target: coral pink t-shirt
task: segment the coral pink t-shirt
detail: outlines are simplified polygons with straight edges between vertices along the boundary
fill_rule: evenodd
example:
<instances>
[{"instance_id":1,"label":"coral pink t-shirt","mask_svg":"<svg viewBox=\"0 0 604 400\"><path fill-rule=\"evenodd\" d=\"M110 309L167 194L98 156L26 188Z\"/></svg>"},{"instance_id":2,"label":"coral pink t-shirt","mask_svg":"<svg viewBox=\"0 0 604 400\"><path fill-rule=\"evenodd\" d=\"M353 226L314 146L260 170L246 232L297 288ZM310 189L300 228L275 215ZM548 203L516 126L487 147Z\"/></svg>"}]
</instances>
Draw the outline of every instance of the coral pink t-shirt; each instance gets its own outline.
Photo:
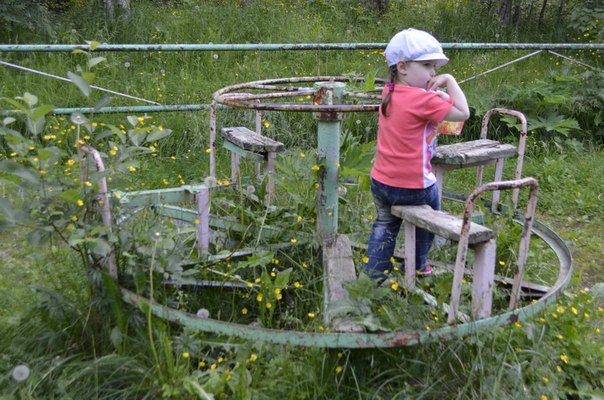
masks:
<instances>
[{"instance_id":1,"label":"coral pink t-shirt","mask_svg":"<svg viewBox=\"0 0 604 400\"><path fill-rule=\"evenodd\" d=\"M387 116L383 116L380 108L377 141L377 156L371 172L372 178L384 184L395 187L413 189L421 189L429 187L436 182L430 162L435 150L437 134L435 130L436 125L444 119L453 105L452 99L444 100L435 92L403 85L395 85L387 110ZM388 88L385 86L382 96L387 94Z\"/></svg>"}]
</instances>

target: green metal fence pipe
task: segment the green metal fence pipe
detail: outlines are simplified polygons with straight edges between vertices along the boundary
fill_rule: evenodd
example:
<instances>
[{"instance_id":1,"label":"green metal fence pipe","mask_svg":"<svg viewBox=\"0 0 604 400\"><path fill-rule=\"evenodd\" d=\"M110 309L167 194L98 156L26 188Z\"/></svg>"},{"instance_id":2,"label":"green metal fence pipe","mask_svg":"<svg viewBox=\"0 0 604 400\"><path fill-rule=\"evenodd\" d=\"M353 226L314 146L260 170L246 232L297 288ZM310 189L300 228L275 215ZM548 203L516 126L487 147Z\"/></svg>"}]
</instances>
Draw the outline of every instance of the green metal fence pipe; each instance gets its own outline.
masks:
<instances>
[{"instance_id":1,"label":"green metal fence pipe","mask_svg":"<svg viewBox=\"0 0 604 400\"><path fill-rule=\"evenodd\" d=\"M304 50L348 50L371 49L382 49L386 48L386 43L309 43L287 44L215 44L210 43L206 44L101 44L94 47L95 51L259 51ZM501 50L520 49L565 50L604 50L604 43L442 43L443 49L462 49L466 50L485 49ZM76 50L90 50L90 44L0 44L0 52L70 52Z\"/></svg>"},{"instance_id":2,"label":"green metal fence pipe","mask_svg":"<svg viewBox=\"0 0 604 400\"><path fill-rule=\"evenodd\" d=\"M186 104L184 105L168 105L146 106L126 106L104 107L96 110L92 107L60 108L56 108L51 111L52 114L61 115L70 115L75 112L78 112L84 114L100 114L123 113L134 113L169 112L192 111L202 111L210 109L211 105L209 104ZM16 112L9 110L0 110L0 115L3 116L14 114ZM221 105L217 105L218 108L228 108L225 106Z\"/></svg>"}]
</instances>

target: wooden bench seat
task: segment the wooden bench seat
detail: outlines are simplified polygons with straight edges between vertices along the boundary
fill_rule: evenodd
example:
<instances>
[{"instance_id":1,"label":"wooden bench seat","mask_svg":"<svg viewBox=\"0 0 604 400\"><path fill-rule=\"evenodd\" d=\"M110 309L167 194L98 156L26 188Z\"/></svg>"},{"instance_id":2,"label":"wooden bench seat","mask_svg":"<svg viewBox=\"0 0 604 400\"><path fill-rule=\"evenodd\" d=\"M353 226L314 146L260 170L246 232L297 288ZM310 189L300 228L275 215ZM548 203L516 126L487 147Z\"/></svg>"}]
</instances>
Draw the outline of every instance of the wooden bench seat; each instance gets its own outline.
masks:
<instances>
[{"instance_id":1,"label":"wooden bench seat","mask_svg":"<svg viewBox=\"0 0 604 400\"><path fill-rule=\"evenodd\" d=\"M452 324L456 321L459 315L458 309L461 295L461 286L467 254L468 247L473 248L475 255L472 273L472 316L477 319L489 317L491 313L493 292L496 251L495 235L492 230L479 224L468 221L469 227L467 233L462 237L464 223L462 219L433 209L427 205L417 206L395 206L391 207L391 213L404 221L405 247L405 279L407 289L412 292L415 288L416 269L415 256L416 251L415 240L415 232L418 227L445 238L459 243L450 304L448 314L448 323Z\"/></svg>"},{"instance_id":2,"label":"wooden bench seat","mask_svg":"<svg viewBox=\"0 0 604 400\"><path fill-rule=\"evenodd\" d=\"M267 177L267 185L266 196L264 201L267 206L274 200L274 183L272 176L274 173L274 161L276 158L276 154L284 150L284 145L282 143L261 135L245 127L226 127L221 129L221 134L224 140L223 146L231 152L231 179L234 183L238 180L240 169L240 157L250 159L256 162L255 174L257 178L260 178L260 163L264 164L264 172Z\"/></svg>"},{"instance_id":3,"label":"wooden bench seat","mask_svg":"<svg viewBox=\"0 0 604 400\"><path fill-rule=\"evenodd\" d=\"M482 179L483 169L484 165L495 164L495 173L494 180L498 181L502 180L504 161L507 158L512 158L517 156L518 152L515 146L510 144L503 144L497 141L488 139L481 139L471 141L458 143L449 145L437 146L432 160L433 170L441 198L444 184L444 176L445 172L456 169L477 167L477 184L481 185ZM493 207L496 207L500 200L500 195L498 191L493 192Z\"/></svg>"},{"instance_id":4,"label":"wooden bench seat","mask_svg":"<svg viewBox=\"0 0 604 400\"><path fill-rule=\"evenodd\" d=\"M222 137L227 141L235 145L244 150L256 153L277 153L283 151L284 147L283 143L274 140L264 136L260 135L253 131L245 127L226 127L221 130Z\"/></svg>"},{"instance_id":5,"label":"wooden bench seat","mask_svg":"<svg viewBox=\"0 0 604 400\"><path fill-rule=\"evenodd\" d=\"M448 145L437 146L435 154L432 160L432 164L438 164L457 165L461 168L473 165L482 165L486 162L494 162L498 159L511 158L517 156L517 150L515 146L510 144L503 144L497 141L488 139L480 139L478 140L464 142Z\"/></svg>"},{"instance_id":6,"label":"wooden bench seat","mask_svg":"<svg viewBox=\"0 0 604 400\"><path fill-rule=\"evenodd\" d=\"M527 132L527 122L525 116L518 111L499 108L494 108L486 112L483 118L480 139L448 145L443 145L435 147L435 153L431 161L432 165L432 170L436 178L439 194L442 199L445 172L463 168L476 168L476 187L482 185L484 167L491 164L495 164L495 171L492 182L503 181L503 175L504 159L515 158L516 162L515 175L515 180L521 180ZM496 114L509 115L518 119L521 126L518 146L503 143L493 140L487 139L490 117ZM500 201L500 191L493 191L492 208L496 209ZM512 191L512 202L515 208L518 203L518 189Z\"/></svg>"},{"instance_id":7,"label":"wooden bench seat","mask_svg":"<svg viewBox=\"0 0 604 400\"><path fill-rule=\"evenodd\" d=\"M463 220L459 218L441 211L436 211L427 205L420 205L416 206L392 206L391 213L396 216L411 223L417 227L427 230L434 233L439 236L449 240L459 242ZM495 237L494 232L490 229L474 222L470 227L469 238L468 240L470 245L487 241Z\"/></svg>"}]
</instances>

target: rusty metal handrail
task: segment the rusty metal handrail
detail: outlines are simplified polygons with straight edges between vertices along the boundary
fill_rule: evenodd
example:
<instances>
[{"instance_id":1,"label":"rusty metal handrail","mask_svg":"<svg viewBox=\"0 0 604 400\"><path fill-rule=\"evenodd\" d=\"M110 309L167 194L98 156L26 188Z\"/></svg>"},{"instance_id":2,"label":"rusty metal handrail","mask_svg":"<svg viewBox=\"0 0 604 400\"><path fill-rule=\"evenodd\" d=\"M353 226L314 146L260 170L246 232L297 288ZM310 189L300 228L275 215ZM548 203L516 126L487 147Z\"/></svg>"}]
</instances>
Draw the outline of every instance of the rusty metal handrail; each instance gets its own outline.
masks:
<instances>
[{"instance_id":1,"label":"rusty metal handrail","mask_svg":"<svg viewBox=\"0 0 604 400\"><path fill-rule=\"evenodd\" d=\"M449 325L456 321L461 292L461 288L467 257L472 214L476 199L484 192L519 188L529 186L531 187L525 217L515 275L510 304L511 309L515 308L520 294L520 289L521 281L528 250L537 201L538 187L537 179L530 177L517 180L493 182L482 185L478 187L470 194L465 202L463 220L459 241L453 280L453 283L448 320Z\"/></svg>"},{"instance_id":2,"label":"rusty metal handrail","mask_svg":"<svg viewBox=\"0 0 604 400\"><path fill-rule=\"evenodd\" d=\"M277 94L270 94L253 96L247 93L238 94L233 92L246 89L261 89L274 84L315 82L350 82L352 78L344 76L307 76L303 77L280 78L255 81L237 84L225 87L213 93L213 100L220 104L238 108L244 108L258 110L265 110L299 112L374 112L378 110L379 104L375 103L371 104L337 104L329 105L310 103L312 104L302 104L298 102L264 103L253 101L260 98L289 97L304 96L309 94L308 87L290 87L290 91ZM361 77L355 81L364 81Z\"/></svg>"},{"instance_id":3,"label":"rusty metal handrail","mask_svg":"<svg viewBox=\"0 0 604 400\"><path fill-rule=\"evenodd\" d=\"M483 117L482 126L480 136L481 139L487 139L488 126L490 119L493 114L502 114L514 116L520 121L521 125L519 141L517 152L517 162L515 172L514 179L518 180L522 178L523 163L526 146L526 141L528 130L527 120L523 113L515 110L500 108L494 108L487 111ZM477 183L478 185L482 184L482 180L483 166L477 166ZM513 190L512 197L512 202L515 208L518 201L519 189L517 188Z\"/></svg>"}]
</instances>

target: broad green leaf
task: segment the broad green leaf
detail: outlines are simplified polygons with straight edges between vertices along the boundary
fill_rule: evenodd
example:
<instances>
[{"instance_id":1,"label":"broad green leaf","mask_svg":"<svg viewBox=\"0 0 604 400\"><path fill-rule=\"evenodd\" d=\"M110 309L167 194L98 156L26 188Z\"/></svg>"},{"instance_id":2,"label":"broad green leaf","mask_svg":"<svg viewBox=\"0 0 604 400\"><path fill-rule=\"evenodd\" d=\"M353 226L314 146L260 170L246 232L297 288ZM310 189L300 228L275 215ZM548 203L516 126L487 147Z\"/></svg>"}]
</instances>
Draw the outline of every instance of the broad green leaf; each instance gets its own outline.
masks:
<instances>
[{"instance_id":1,"label":"broad green leaf","mask_svg":"<svg viewBox=\"0 0 604 400\"><path fill-rule=\"evenodd\" d=\"M371 180L369 175L360 175L358 178L359 188L365 191L370 191L371 189Z\"/></svg>"},{"instance_id":2,"label":"broad green leaf","mask_svg":"<svg viewBox=\"0 0 604 400\"><path fill-rule=\"evenodd\" d=\"M81 193L80 189L75 188L77 189L66 190L68 191L63 191L60 195L60 197L70 202L75 202L80 199L81 199Z\"/></svg>"},{"instance_id":3,"label":"broad green leaf","mask_svg":"<svg viewBox=\"0 0 604 400\"><path fill-rule=\"evenodd\" d=\"M113 100L113 98L109 96L105 96L95 103L94 107L94 111L97 111L104 107L108 104Z\"/></svg>"},{"instance_id":4,"label":"broad green leaf","mask_svg":"<svg viewBox=\"0 0 604 400\"><path fill-rule=\"evenodd\" d=\"M2 99L16 108L15 109L24 113L28 113L28 109L27 105L22 102L17 101L13 99L6 98ZM17 97L17 99L22 99L19 97Z\"/></svg>"},{"instance_id":5,"label":"broad green leaf","mask_svg":"<svg viewBox=\"0 0 604 400\"><path fill-rule=\"evenodd\" d=\"M108 226L100 226L95 228L89 233L94 236L95 236L111 228Z\"/></svg>"},{"instance_id":6,"label":"broad green leaf","mask_svg":"<svg viewBox=\"0 0 604 400\"><path fill-rule=\"evenodd\" d=\"M125 141L125 136L121 130L118 127L106 124L105 127L110 129L99 132L95 135L95 139L97 140L101 140L105 138L117 135L122 143ZM113 146L113 143L112 142L110 148L114 147Z\"/></svg>"},{"instance_id":7,"label":"broad green leaf","mask_svg":"<svg viewBox=\"0 0 604 400\"><path fill-rule=\"evenodd\" d=\"M147 132L144 130L131 130L133 131L129 132L128 136L132 142L135 146L139 146L144 142L147 135Z\"/></svg>"},{"instance_id":8,"label":"broad green leaf","mask_svg":"<svg viewBox=\"0 0 604 400\"><path fill-rule=\"evenodd\" d=\"M107 241L101 238L97 238L93 239L88 239L88 243L90 251L95 255L100 256L105 256L109 254L112 250L112 248Z\"/></svg>"},{"instance_id":9,"label":"broad green leaf","mask_svg":"<svg viewBox=\"0 0 604 400\"><path fill-rule=\"evenodd\" d=\"M41 228L43 229L34 230L29 233L27 238L28 242L31 246L39 246L47 243L51 236L52 231L53 227Z\"/></svg>"},{"instance_id":10,"label":"broad green leaf","mask_svg":"<svg viewBox=\"0 0 604 400\"><path fill-rule=\"evenodd\" d=\"M88 62L88 67L91 68L100 63L106 61L106 58L104 57L93 57L95 58L91 58Z\"/></svg>"},{"instance_id":11,"label":"broad green leaf","mask_svg":"<svg viewBox=\"0 0 604 400\"><path fill-rule=\"evenodd\" d=\"M42 105L32 110L30 116L32 120L36 121L43 117L54 109L55 107L51 105Z\"/></svg>"},{"instance_id":12,"label":"broad green leaf","mask_svg":"<svg viewBox=\"0 0 604 400\"><path fill-rule=\"evenodd\" d=\"M76 49L72 51L72 54L87 54L87 52L81 49Z\"/></svg>"},{"instance_id":13,"label":"broad green leaf","mask_svg":"<svg viewBox=\"0 0 604 400\"><path fill-rule=\"evenodd\" d=\"M37 154L39 159L44 161L53 158L58 159L61 155L61 150L56 147L47 147L45 148L41 148L37 150Z\"/></svg>"},{"instance_id":14,"label":"broad green leaf","mask_svg":"<svg viewBox=\"0 0 604 400\"><path fill-rule=\"evenodd\" d=\"M239 262L235 268L235 270L252 267L268 265L272 260L274 256L274 252L266 251L265 252L261 252L254 255L248 257L246 261Z\"/></svg>"},{"instance_id":15,"label":"broad green leaf","mask_svg":"<svg viewBox=\"0 0 604 400\"><path fill-rule=\"evenodd\" d=\"M20 164L14 162L10 160L2 160L0 163L0 170L30 183L35 184L39 184L39 175L31 170L32 169L27 168Z\"/></svg>"},{"instance_id":16,"label":"broad green leaf","mask_svg":"<svg viewBox=\"0 0 604 400\"><path fill-rule=\"evenodd\" d=\"M128 121L132 127L136 127L138 124L138 117L129 115L127 118Z\"/></svg>"},{"instance_id":17,"label":"broad green leaf","mask_svg":"<svg viewBox=\"0 0 604 400\"><path fill-rule=\"evenodd\" d=\"M8 117L4 118L2 122L3 122L3 126L6 126L11 124L16 121L16 119L11 117Z\"/></svg>"},{"instance_id":18,"label":"broad green leaf","mask_svg":"<svg viewBox=\"0 0 604 400\"><path fill-rule=\"evenodd\" d=\"M81 74L82 77L90 84L95 80L96 74L91 72L86 71L82 71Z\"/></svg>"},{"instance_id":19,"label":"broad green leaf","mask_svg":"<svg viewBox=\"0 0 604 400\"><path fill-rule=\"evenodd\" d=\"M115 326L111 331L110 335L110 339L112 343L115 348L119 348L119 347L123 341L123 336L119 327ZM111 302L112 304L116 302Z\"/></svg>"},{"instance_id":20,"label":"broad green leaf","mask_svg":"<svg viewBox=\"0 0 604 400\"><path fill-rule=\"evenodd\" d=\"M151 131L151 132L147 137L145 141L150 143L155 142L171 134L172 130L168 129L162 129L156 128Z\"/></svg>"},{"instance_id":21,"label":"broad green leaf","mask_svg":"<svg viewBox=\"0 0 604 400\"><path fill-rule=\"evenodd\" d=\"M86 97L89 97L90 93L90 86L88 82L83 78L80 76L69 71L68 74L69 79L75 84Z\"/></svg>"},{"instance_id":22,"label":"broad green leaf","mask_svg":"<svg viewBox=\"0 0 604 400\"><path fill-rule=\"evenodd\" d=\"M25 220L29 216L20 209L13 207L13 204L6 199L0 196L0 230L10 227L14 227L18 222Z\"/></svg>"},{"instance_id":23,"label":"broad green leaf","mask_svg":"<svg viewBox=\"0 0 604 400\"><path fill-rule=\"evenodd\" d=\"M285 288L289 280L292 271L292 267L282 271L278 273L276 278L275 279L274 286L278 288Z\"/></svg>"},{"instance_id":24,"label":"broad green leaf","mask_svg":"<svg viewBox=\"0 0 604 400\"><path fill-rule=\"evenodd\" d=\"M363 90L365 92L370 92L374 90L375 88L375 78L378 71L377 69L369 73L365 78Z\"/></svg>"},{"instance_id":25,"label":"broad green leaf","mask_svg":"<svg viewBox=\"0 0 604 400\"><path fill-rule=\"evenodd\" d=\"M41 117L40 119L34 120L30 118L27 119L26 123L28 131L34 135L37 135L44 130L45 122L46 122L44 117Z\"/></svg>"},{"instance_id":26,"label":"broad green leaf","mask_svg":"<svg viewBox=\"0 0 604 400\"><path fill-rule=\"evenodd\" d=\"M18 141L25 141L28 140L19 133L19 132L8 128L2 127L0 127L0 134L3 135L7 135L20 140Z\"/></svg>"},{"instance_id":27,"label":"broad green leaf","mask_svg":"<svg viewBox=\"0 0 604 400\"><path fill-rule=\"evenodd\" d=\"M26 92L22 97L18 97L16 98L22 100L25 102L31 107L35 106L37 104L38 100L37 96L34 95L30 93Z\"/></svg>"}]
</instances>

